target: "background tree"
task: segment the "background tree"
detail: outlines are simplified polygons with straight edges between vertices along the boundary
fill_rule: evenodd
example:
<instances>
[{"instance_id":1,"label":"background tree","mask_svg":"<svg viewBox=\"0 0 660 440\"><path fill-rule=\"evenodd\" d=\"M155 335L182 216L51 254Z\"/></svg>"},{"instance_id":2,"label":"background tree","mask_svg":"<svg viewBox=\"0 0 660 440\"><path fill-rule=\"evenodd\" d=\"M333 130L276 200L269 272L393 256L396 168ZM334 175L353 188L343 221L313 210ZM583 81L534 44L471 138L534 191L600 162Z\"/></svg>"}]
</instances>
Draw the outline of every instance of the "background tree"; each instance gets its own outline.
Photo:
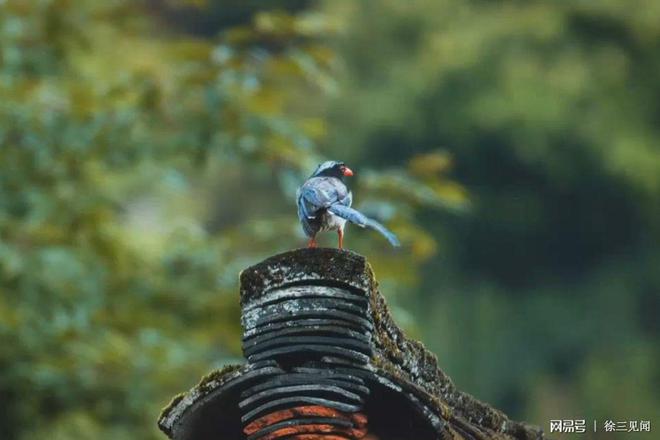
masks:
<instances>
[{"instance_id":1,"label":"background tree","mask_svg":"<svg viewBox=\"0 0 660 440\"><path fill-rule=\"evenodd\" d=\"M56 0L39 2L10 1L1 3L0 130L0 435L3 439L162 438L155 425L156 415L170 397L196 381L201 374L240 355L237 284L239 270L267 255L306 243L295 220L294 189L323 157L318 146L327 129L320 110L334 86L335 55L322 40L334 31L335 25L321 13L254 12L254 18L216 29L219 37L201 39L184 31L165 32L171 18L160 6L124 1L108 3L92 1L66 2ZM414 252L396 253L366 234L350 237L354 248L379 253L373 260L383 267L392 286L402 286L429 253L423 251L433 239L416 225L410 196L396 202L406 213L398 216L381 201L381 217L392 222ZM367 211L378 191L365 188L359 197ZM378 184L383 175L374 171L370 178ZM431 203L442 196L432 191Z\"/></svg>"},{"instance_id":2,"label":"background tree","mask_svg":"<svg viewBox=\"0 0 660 440\"><path fill-rule=\"evenodd\" d=\"M460 218L433 211L419 214L422 223L442 244L434 258L426 264L421 287L409 296L420 333L452 377L464 388L526 419L539 422L568 417L631 420L653 418L659 405L657 312L660 305L658 228L660 187L659 117L660 113L660 10L654 2L604 2L598 3L418 1L327 2L328 14L340 17L346 31L334 41L344 63L340 97L329 113L335 145L348 146L342 154L385 166L442 149L454 159L454 177L469 189L473 208Z\"/></svg>"},{"instance_id":3,"label":"background tree","mask_svg":"<svg viewBox=\"0 0 660 440\"><path fill-rule=\"evenodd\" d=\"M342 158L358 172L353 184L360 209L387 222L401 236L404 246L398 253L373 234L348 230L349 247L369 256L399 320L440 355L440 363L462 388L509 411L512 416L544 424L551 418L652 419L659 409L658 295L660 158L658 151L660 10L653 1L599 3L411 1L256 2L7 0L0 4L0 436L4 439L159 438L154 419L169 397L195 383L200 375L239 356L237 274L245 266L305 242L295 220L294 189L322 158Z\"/></svg>"}]
</instances>

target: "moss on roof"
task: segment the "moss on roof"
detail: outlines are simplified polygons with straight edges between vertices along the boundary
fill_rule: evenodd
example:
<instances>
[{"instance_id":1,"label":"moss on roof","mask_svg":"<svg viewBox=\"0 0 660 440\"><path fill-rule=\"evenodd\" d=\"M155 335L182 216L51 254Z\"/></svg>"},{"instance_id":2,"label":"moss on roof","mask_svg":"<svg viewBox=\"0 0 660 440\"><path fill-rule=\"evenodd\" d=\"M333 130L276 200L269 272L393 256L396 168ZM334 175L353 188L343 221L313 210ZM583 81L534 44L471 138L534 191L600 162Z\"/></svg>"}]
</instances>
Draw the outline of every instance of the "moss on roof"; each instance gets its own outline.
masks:
<instances>
[{"instance_id":1,"label":"moss on roof","mask_svg":"<svg viewBox=\"0 0 660 440\"><path fill-rule=\"evenodd\" d=\"M378 284L371 267L363 256L349 251L325 248L295 250L271 257L243 271L240 276L242 306L273 289L293 285L321 283L345 287L368 296L370 313L374 323L374 354L368 367L376 374L403 387L423 402L434 414L445 422L443 436L449 438L540 440L545 436L540 428L521 422L512 421L502 412L457 389L451 380L438 366L437 358L418 341L408 338L393 320L385 299L378 290ZM250 370L250 364L243 366L231 366L212 372L203 378L198 385L187 393L176 396L163 411L158 425L172 437L172 427L185 412L208 394Z\"/></svg>"}]
</instances>

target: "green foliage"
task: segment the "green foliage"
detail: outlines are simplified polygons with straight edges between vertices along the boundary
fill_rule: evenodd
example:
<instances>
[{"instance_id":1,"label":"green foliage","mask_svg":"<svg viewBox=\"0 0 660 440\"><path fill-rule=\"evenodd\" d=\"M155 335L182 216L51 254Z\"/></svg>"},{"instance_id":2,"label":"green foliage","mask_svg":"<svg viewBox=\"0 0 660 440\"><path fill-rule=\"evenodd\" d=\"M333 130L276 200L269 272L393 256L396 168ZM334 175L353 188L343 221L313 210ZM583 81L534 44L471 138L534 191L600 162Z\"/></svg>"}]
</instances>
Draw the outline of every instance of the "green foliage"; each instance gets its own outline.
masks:
<instances>
[{"instance_id":1,"label":"green foliage","mask_svg":"<svg viewBox=\"0 0 660 440\"><path fill-rule=\"evenodd\" d=\"M0 0L0 439L159 438L154 419L169 398L192 385L210 369L240 358L237 272L264 257L305 243L295 218L294 190L321 159L344 159L358 173L352 182L358 207L390 224L405 244L395 252L377 235L349 228L348 246L370 258L400 321L439 354L441 364L460 386L521 418L545 425L550 418L649 419L658 412L658 297L660 158L657 151L660 108L660 10L655 1L498 2L410 0L327 1L316 5L306 1L197 1ZM335 237L324 236L322 243L333 246Z\"/></svg>"},{"instance_id":2,"label":"green foliage","mask_svg":"<svg viewBox=\"0 0 660 440\"><path fill-rule=\"evenodd\" d=\"M658 117L660 113L660 9L654 1L558 2L398 1L376 0L362 2L326 1L326 10L346 23L342 34L333 40L345 63L338 87L344 92L328 113L334 141L357 160L373 160L384 166L443 148L456 163L453 175L470 190L472 210L458 218L429 213L420 215L425 226L443 244L423 272L424 281L412 303L422 337L440 357L440 363L460 386L514 414L548 427L548 420L569 418L651 420L660 408L657 368L648 368L659 363L658 293L660 165ZM625 434L599 433L606 438L628 438Z\"/></svg>"},{"instance_id":3,"label":"green foliage","mask_svg":"<svg viewBox=\"0 0 660 440\"><path fill-rule=\"evenodd\" d=\"M336 28L325 15L258 12L250 23L224 30L218 38L200 39L182 34L158 33L159 22L136 2L8 1L0 3L0 378L0 436L4 439L161 438L155 427L156 416L171 396L189 387L207 370L240 357L237 279L239 271L263 257L305 243L296 220L293 190L323 157L318 144L328 131L321 113L335 87L336 54L321 41ZM420 201L404 193L394 201L406 214L399 216L385 196L365 186L358 199L379 206L402 236L411 252L397 255L374 235L361 234L351 241L365 251L384 250L376 262L383 267L397 267L412 254L416 256L405 277L394 271L387 279L395 286L414 282L413 271L429 256L434 240L415 223L415 206L441 202L442 195L429 189L430 198ZM382 181L382 173L370 171L370 182Z\"/></svg>"}]
</instances>

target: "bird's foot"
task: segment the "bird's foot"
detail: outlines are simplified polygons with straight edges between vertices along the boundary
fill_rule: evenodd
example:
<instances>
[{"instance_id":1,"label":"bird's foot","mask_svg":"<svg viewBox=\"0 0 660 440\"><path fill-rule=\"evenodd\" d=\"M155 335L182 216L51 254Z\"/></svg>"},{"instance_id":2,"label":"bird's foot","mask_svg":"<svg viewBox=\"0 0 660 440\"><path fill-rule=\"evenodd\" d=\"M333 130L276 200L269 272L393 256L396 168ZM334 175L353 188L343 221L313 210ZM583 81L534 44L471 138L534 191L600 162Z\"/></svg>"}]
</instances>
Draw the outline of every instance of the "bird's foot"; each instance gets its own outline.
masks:
<instances>
[{"instance_id":1,"label":"bird's foot","mask_svg":"<svg viewBox=\"0 0 660 440\"><path fill-rule=\"evenodd\" d=\"M317 243L315 239L316 238L310 238L310 240L308 242L308 248L315 248L317 247Z\"/></svg>"},{"instance_id":2,"label":"bird's foot","mask_svg":"<svg viewBox=\"0 0 660 440\"><path fill-rule=\"evenodd\" d=\"M339 249L343 249L343 239L344 235L343 230L339 229L338 228L337 234L338 232L338 247Z\"/></svg>"}]
</instances>

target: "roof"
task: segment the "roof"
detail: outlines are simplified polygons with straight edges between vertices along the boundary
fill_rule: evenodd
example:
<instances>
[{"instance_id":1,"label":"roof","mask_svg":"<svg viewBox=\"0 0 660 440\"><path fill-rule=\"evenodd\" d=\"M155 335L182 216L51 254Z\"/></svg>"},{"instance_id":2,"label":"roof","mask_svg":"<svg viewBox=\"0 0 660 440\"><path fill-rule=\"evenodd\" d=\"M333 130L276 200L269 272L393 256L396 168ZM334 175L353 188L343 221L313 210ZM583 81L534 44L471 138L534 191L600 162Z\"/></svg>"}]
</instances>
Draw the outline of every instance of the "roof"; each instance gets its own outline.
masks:
<instances>
[{"instance_id":1,"label":"roof","mask_svg":"<svg viewBox=\"0 0 660 440\"><path fill-rule=\"evenodd\" d=\"M384 424L403 410L425 434L417 434L416 438L469 439L543 439L544 435L540 428L521 422L512 421L502 412L457 389L451 380L438 366L437 358L419 342L408 338L393 320L370 265L363 256L349 251L323 248L295 250L274 256L244 270L240 276L241 305L244 311L243 325L253 325L245 320L245 309L259 310L264 297L273 298L274 292L284 292L295 287L332 286L365 297L367 306L365 312L373 326L369 356L365 362L351 365L353 374L365 381L372 390L372 396L367 402L367 410L376 414L369 419L378 423L379 413ZM260 377L275 373L279 367L276 361L268 360L229 367L206 376L196 387L173 400L160 417L159 426L172 440L204 439L229 440L242 438L238 403L241 391ZM338 368L335 364L327 368Z\"/></svg>"}]
</instances>

